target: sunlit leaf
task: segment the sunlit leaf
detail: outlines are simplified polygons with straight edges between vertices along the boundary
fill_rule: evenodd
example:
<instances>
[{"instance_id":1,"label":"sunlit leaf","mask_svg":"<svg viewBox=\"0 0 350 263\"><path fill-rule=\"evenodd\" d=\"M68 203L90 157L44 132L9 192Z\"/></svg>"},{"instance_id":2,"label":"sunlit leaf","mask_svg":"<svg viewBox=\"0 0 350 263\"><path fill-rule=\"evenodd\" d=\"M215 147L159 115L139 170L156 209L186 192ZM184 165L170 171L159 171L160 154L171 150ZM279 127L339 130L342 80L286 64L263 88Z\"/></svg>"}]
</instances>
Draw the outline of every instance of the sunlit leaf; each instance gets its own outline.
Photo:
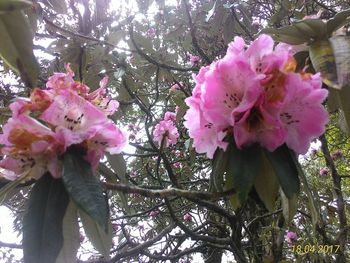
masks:
<instances>
[{"instance_id":1,"label":"sunlit leaf","mask_svg":"<svg viewBox=\"0 0 350 263\"><path fill-rule=\"evenodd\" d=\"M111 219L108 219L107 226L107 231L98 224L95 223L97 222L83 211L79 209L79 215L84 228L84 230L86 234L90 241L98 251L100 253L106 258L110 257L109 256L109 252L111 248L112 244L112 226L110 220Z\"/></svg>"},{"instance_id":2,"label":"sunlit leaf","mask_svg":"<svg viewBox=\"0 0 350 263\"><path fill-rule=\"evenodd\" d=\"M270 162L263 153L261 156L261 167L255 179L254 186L258 195L263 202L266 208L270 211L275 211L275 203L278 196L279 183L272 166Z\"/></svg>"},{"instance_id":3,"label":"sunlit leaf","mask_svg":"<svg viewBox=\"0 0 350 263\"><path fill-rule=\"evenodd\" d=\"M70 201L63 219L63 246L59 253L55 263L71 263L76 257L77 252L80 245L80 236L78 220L77 208L76 204L72 201Z\"/></svg>"},{"instance_id":4,"label":"sunlit leaf","mask_svg":"<svg viewBox=\"0 0 350 263\"><path fill-rule=\"evenodd\" d=\"M340 87L341 88L345 87L350 86L350 36L337 36L329 39L332 47L335 61L337 77L337 82Z\"/></svg>"},{"instance_id":5,"label":"sunlit leaf","mask_svg":"<svg viewBox=\"0 0 350 263\"><path fill-rule=\"evenodd\" d=\"M27 18L25 16L22 11L13 11L13 12L0 15L0 55L5 62L20 75L25 84L29 87L35 87L39 72L39 68L33 53L33 33Z\"/></svg>"},{"instance_id":6,"label":"sunlit leaf","mask_svg":"<svg viewBox=\"0 0 350 263\"><path fill-rule=\"evenodd\" d=\"M348 9L337 13L334 17L328 20L326 24L327 28L327 31L329 35L333 32L350 22L350 9Z\"/></svg>"},{"instance_id":7,"label":"sunlit leaf","mask_svg":"<svg viewBox=\"0 0 350 263\"><path fill-rule=\"evenodd\" d=\"M282 205L283 215L287 223L291 222L296 212L298 207L298 202L297 204L298 199L296 194L292 194L289 198L285 195L284 191L281 190L280 192Z\"/></svg>"}]
</instances>

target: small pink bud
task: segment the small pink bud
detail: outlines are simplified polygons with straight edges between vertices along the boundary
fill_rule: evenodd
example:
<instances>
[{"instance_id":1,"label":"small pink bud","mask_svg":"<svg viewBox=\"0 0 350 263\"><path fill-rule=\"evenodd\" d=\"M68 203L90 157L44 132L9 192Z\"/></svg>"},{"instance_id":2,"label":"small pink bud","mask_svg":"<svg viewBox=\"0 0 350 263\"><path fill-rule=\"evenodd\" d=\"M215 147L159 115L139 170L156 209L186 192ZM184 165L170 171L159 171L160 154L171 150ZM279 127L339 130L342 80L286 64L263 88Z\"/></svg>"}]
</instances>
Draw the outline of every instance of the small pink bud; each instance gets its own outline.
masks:
<instances>
[{"instance_id":1,"label":"small pink bud","mask_svg":"<svg viewBox=\"0 0 350 263\"><path fill-rule=\"evenodd\" d=\"M134 178L134 177L138 176L137 175L136 171L132 170L130 173L130 177Z\"/></svg>"},{"instance_id":2,"label":"small pink bud","mask_svg":"<svg viewBox=\"0 0 350 263\"><path fill-rule=\"evenodd\" d=\"M149 216L155 218L159 213L159 211L157 210L152 210L149 214Z\"/></svg>"},{"instance_id":3,"label":"small pink bud","mask_svg":"<svg viewBox=\"0 0 350 263\"><path fill-rule=\"evenodd\" d=\"M285 237L286 241L290 244L296 241L298 238L296 233L291 231L288 231Z\"/></svg>"},{"instance_id":4,"label":"small pink bud","mask_svg":"<svg viewBox=\"0 0 350 263\"><path fill-rule=\"evenodd\" d=\"M175 91L180 89L179 85L177 84L175 84L171 86L170 89L171 92L175 92Z\"/></svg>"},{"instance_id":5,"label":"small pink bud","mask_svg":"<svg viewBox=\"0 0 350 263\"><path fill-rule=\"evenodd\" d=\"M153 28L151 28L147 30L146 35L151 38L155 37L156 33L156 30Z\"/></svg>"},{"instance_id":6,"label":"small pink bud","mask_svg":"<svg viewBox=\"0 0 350 263\"><path fill-rule=\"evenodd\" d=\"M83 242L85 239L85 237L81 232L79 238L80 242Z\"/></svg>"},{"instance_id":7,"label":"small pink bud","mask_svg":"<svg viewBox=\"0 0 350 263\"><path fill-rule=\"evenodd\" d=\"M321 176L327 176L329 172L329 169L326 167L324 167L320 169L319 174Z\"/></svg>"},{"instance_id":8,"label":"small pink bud","mask_svg":"<svg viewBox=\"0 0 350 263\"><path fill-rule=\"evenodd\" d=\"M183 216L183 220L187 222L193 221L192 220L192 215L189 213L187 213Z\"/></svg>"},{"instance_id":9,"label":"small pink bud","mask_svg":"<svg viewBox=\"0 0 350 263\"><path fill-rule=\"evenodd\" d=\"M195 66L199 64L200 60L201 59L197 56L195 56L191 54L187 55L189 56L190 64L193 66Z\"/></svg>"},{"instance_id":10,"label":"small pink bud","mask_svg":"<svg viewBox=\"0 0 350 263\"><path fill-rule=\"evenodd\" d=\"M336 150L331 156L331 157L334 161L342 158L343 156L343 154L341 150Z\"/></svg>"},{"instance_id":11,"label":"small pink bud","mask_svg":"<svg viewBox=\"0 0 350 263\"><path fill-rule=\"evenodd\" d=\"M180 162L176 162L175 164L174 162L174 167L177 168L181 168L181 163Z\"/></svg>"},{"instance_id":12,"label":"small pink bud","mask_svg":"<svg viewBox=\"0 0 350 263\"><path fill-rule=\"evenodd\" d=\"M116 231L114 232L118 231L119 227L119 225L114 223L112 225L113 231Z\"/></svg>"}]
</instances>

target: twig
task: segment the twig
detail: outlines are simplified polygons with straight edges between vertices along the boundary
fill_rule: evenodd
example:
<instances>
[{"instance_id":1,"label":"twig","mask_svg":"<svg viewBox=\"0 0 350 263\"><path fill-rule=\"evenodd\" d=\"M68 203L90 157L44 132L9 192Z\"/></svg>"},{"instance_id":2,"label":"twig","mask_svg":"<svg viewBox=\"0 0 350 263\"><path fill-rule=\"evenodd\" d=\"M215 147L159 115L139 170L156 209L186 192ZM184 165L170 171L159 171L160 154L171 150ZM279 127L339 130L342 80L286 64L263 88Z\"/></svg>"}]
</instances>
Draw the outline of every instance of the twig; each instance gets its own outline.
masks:
<instances>
[{"instance_id":1,"label":"twig","mask_svg":"<svg viewBox=\"0 0 350 263\"><path fill-rule=\"evenodd\" d=\"M198 200L207 206L208 205L206 200L217 200L223 197L231 195L235 193L234 189L222 192L214 192L192 191L181 189L176 188L160 189L159 190L147 189L135 186L132 186L124 184L118 184L104 183L105 187L110 190L115 190L120 191L124 193L135 194L139 194L146 197L155 198L167 198L179 196L197 202Z\"/></svg>"}]
</instances>

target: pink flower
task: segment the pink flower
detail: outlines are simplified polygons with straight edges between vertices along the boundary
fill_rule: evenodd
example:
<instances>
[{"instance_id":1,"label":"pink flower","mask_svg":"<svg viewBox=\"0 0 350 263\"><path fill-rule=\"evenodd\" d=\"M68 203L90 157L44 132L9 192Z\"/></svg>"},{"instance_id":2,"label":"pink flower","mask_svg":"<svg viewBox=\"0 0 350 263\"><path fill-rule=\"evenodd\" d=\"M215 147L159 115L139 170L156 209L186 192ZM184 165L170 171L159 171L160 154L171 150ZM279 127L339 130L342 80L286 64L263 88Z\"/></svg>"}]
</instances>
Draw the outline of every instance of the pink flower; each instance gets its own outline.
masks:
<instances>
[{"instance_id":1,"label":"pink flower","mask_svg":"<svg viewBox=\"0 0 350 263\"><path fill-rule=\"evenodd\" d=\"M59 177L57 163L57 153L62 153L62 148L59 143L54 132L34 119L26 115L20 115L15 118L10 118L8 122L3 127L3 134L0 135L0 143L4 145L0 152L6 157L0 161L0 167L3 169L1 175L6 178L12 180L27 172L29 178L34 178L38 179L44 173L49 170L54 177Z\"/></svg>"},{"instance_id":2,"label":"pink flower","mask_svg":"<svg viewBox=\"0 0 350 263\"><path fill-rule=\"evenodd\" d=\"M49 78L47 83L46 84L46 88L48 89L52 89L56 91L58 91L62 89L71 89L75 82L73 78L74 77L74 73L70 68L70 64L66 64L65 66L67 73L54 73L54 75Z\"/></svg>"},{"instance_id":3,"label":"pink flower","mask_svg":"<svg viewBox=\"0 0 350 263\"><path fill-rule=\"evenodd\" d=\"M186 113L184 117L184 126L188 129L190 137L194 139L194 147L198 153L206 153L209 158L213 158L215 151L218 147L225 150L228 144L222 140L226 137L226 132L218 126L216 126L210 122L206 119L200 106L201 103L200 100L190 97L185 100L186 104L190 107Z\"/></svg>"},{"instance_id":4,"label":"pink flower","mask_svg":"<svg viewBox=\"0 0 350 263\"><path fill-rule=\"evenodd\" d=\"M111 99L111 97L110 96L106 96L107 90L106 92L106 87L108 82L108 78L106 75L100 82L100 88L91 93L87 95L87 100L104 112L107 116L114 114L115 110L116 112L119 106L119 102L115 100Z\"/></svg>"},{"instance_id":5,"label":"pink flower","mask_svg":"<svg viewBox=\"0 0 350 263\"><path fill-rule=\"evenodd\" d=\"M328 175L329 171L330 170L326 167L324 167L320 169L319 174L319 175L323 177Z\"/></svg>"},{"instance_id":6,"label":"pink flower","mask_svg":"<svg viewBox=\"0 0 350 263\"><path fill-rule=\"evenodd\" d=\"M185 117L184 126L188 128L190 137L194 139L194 145L198 153L206 153L209 158L213 157L215 150L219 147L225 150L227 145L223 140L226 135L232 133L238 148L242 148L254 143L258 143L270 151L274 151L278 147L285 143L297 153L306 153L311 141L323 133L328 119L328 115L322 104L328 94L327 90L321 88L322 81L319 74L313 75L303 72L295 74L296 62L292 56L292 48L285 44L280 44L275 47L272 38L266 35L260 35L246 50L243 38L236 37L229 47L224 57L208 66L201 68L198 75L194 77L196 84L191 97L184 100L189 107Z\"/></svg>"},{"instance_id":7,"label":"pink flower","mask_svg":"<svg viewBox=\"0 0 350 263\"><path fill-rule=\"evenodd\" d=\"M290 244L294 243L298 238L296 233L291 231L288 231L285 237L286 241Z\"/></svg>"},{"instance_id":8,"label":"pink flower","mask_svg":"<svg viewBox=\"0 0 350 263\"><path fill-rule=\"evenodd\" d=\"M194 66L198 65L199 64L200 60L199 56L195 56L191 54L188 54L189 60L191 65Z\"/></svg>"},{"instance_id":9,"label":"pink flower","mask_svg":"<svg viewBox=\"0 0 350 263\"><path fill-rule=\"evenodd\" d=\"M328 95L328 91L320 88L316 89L312 86L309 80L303 80L299 74L290 73L286 79L286 87L287 93L280 112L280 118L283 124L284 129L287 131L286 142L287 146L292 149L297 153L301 154L305 154L309 147L310 142L325 132L325 126L328 121L328 113L323 107L322 103ZM321 83L321 79L319 76L319 83Z\"/></svg>"},{"instance_id":10,"label":"pink flower","mask_svg":"<svg viewBox=\"0 0 350 263\"><path fill-rule=\"evenodd\" d=\"M183 217L183 220L187 222L193 221L192 220L193 218L191 214L190 213L186 213Z\"/></svg>"},{"instance_id":11,"label":"pink flower","mask_svg":"<svg viewBox=\"0 0 350 263\"><path fill-rule=\"evenodd\" d=\"M5 157L0 161L0 175L14 181L19 176L25 175L29 178L38 178L48 170L54 178L61 177L61 157L69 146L78 144L86 150L85 160L89 161L94 172L105 152L112 154L120 153L128 141L127 134L116 126L107 116L113 114L118 107L118 103L105 96L106 92L105 88L108 81L107 77L101 80L99 89L92 93L88 94L89 89L86 85L73 81L74 74L67 63L66 67L67 73L55 73L48 81L46 90L34 89L29 99L19 98L10 105L12 116L3 127L3 134L0 134L0 142L3 146L0 153Z\"/></svg>"},{"instance_id":12,"label":"pink flower","mask_svg":"<svg viewBox=\"0 0 350 263\"><path fill-rule=\"evenodd\" d=\"M153 132L154 140L160 145L162 145L162 141L164 140L164 147L167 147L171 145L176 144L179 134L177 129L173 121L169 120L162 120L156 125L154 130Z\"/></svg>"},{"instance_id":13,"label":"pink flower","mask_svg":"<svg viewBox=\"0 0 350 263\"><path fill-rule=\"evenodd\" d=\"M149 214L150 217L154 218L158 216L159 212L158 210L152 210Z\"/></svg>"}]
</instances>

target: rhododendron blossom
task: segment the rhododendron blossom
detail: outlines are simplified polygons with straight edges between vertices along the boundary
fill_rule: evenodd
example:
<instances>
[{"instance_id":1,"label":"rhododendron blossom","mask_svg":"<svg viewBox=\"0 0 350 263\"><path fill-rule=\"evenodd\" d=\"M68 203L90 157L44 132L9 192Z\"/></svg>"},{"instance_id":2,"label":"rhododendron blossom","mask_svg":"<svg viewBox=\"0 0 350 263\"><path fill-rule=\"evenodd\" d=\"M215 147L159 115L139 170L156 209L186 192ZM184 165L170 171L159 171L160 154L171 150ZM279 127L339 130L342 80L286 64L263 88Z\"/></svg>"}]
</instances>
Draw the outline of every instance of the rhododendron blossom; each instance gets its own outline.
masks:
<instances>
[{"instance_id":1,"label":"rhododendron blossom","mask_svg":"<svg viewBox=\"0 0 350 263\"><path fill-rule=\"evenodd\" d=\"M286 44L280 44L275 47L272 38L266 35L260 35L247 49L243 38L235 37L234 41L230 43L226 54L222 59L215 61L210 65L200 69L198 75L194 77L196 84L191 96L185 100L189 108L185 116L184 124L194 142L194 147L198 153L206 153L208 157L212 158L217 147L226 150L227 144L224 140L225 136L233 136L237 147L241 149L254 143L258 143L269 151L273 151L284 143L298 154L303 154L307 152L310 142L325 131L325 125L328 121L328 115L322 104L329 92L321 87L323 83L319 74L312 75L303 71L296 73L296 62L293 57L292 48Z\"/></svg>"},{"instance_id":2,"label":"rhododendron blossom","mask_svg":"<svg viewBox=\"0 0 350 263\"><path fill-rule=\"evenodd\" d=\"M118 109L118 102L106 96L107 77L100 82L100 88L89 94L89 87L73 80L74 74L67 64L66 68L67 73L55 73L48 81L45 89L34 89L29 99L19 98L9 106L13 115L3 127L3 134L0 134L1 154L5 157L0 161L1 175L6 178L12 180L26 173L29 178L39 178L48 170L54 178L61 177L61 157L70 146L77 145L86 151L85 158L95 171L100 160L106 151L112 154L120 153L127 142L127 135L106 117L112 114Z\"/></svg>"},{"instance_id":3,"label":"rhododendron blossom","mask_svg":"<svg viewBox=\"0 0 350 263\"><path fill-rule=\"evenodd\" d=\"M167 147L171 145L176 144L179 134L177 129L175 125L176 114L172 112L166 112L163 120L162 120L156 125L154 130L153 132L154 140L161 146L164 139L164 147Z\"/></svg>"},{"instance_id":4,"label":"rhododendron blossom","mask_svg":"<svg viewBox=\"0 0 350 263\"><path fill-rule=\"evenodd\" d=\"M287 243L291 244L295 242L298 238L296 233L291 231L288 231L285 237L285 238L287 242Z\"/></svg>"}]
</instances>

